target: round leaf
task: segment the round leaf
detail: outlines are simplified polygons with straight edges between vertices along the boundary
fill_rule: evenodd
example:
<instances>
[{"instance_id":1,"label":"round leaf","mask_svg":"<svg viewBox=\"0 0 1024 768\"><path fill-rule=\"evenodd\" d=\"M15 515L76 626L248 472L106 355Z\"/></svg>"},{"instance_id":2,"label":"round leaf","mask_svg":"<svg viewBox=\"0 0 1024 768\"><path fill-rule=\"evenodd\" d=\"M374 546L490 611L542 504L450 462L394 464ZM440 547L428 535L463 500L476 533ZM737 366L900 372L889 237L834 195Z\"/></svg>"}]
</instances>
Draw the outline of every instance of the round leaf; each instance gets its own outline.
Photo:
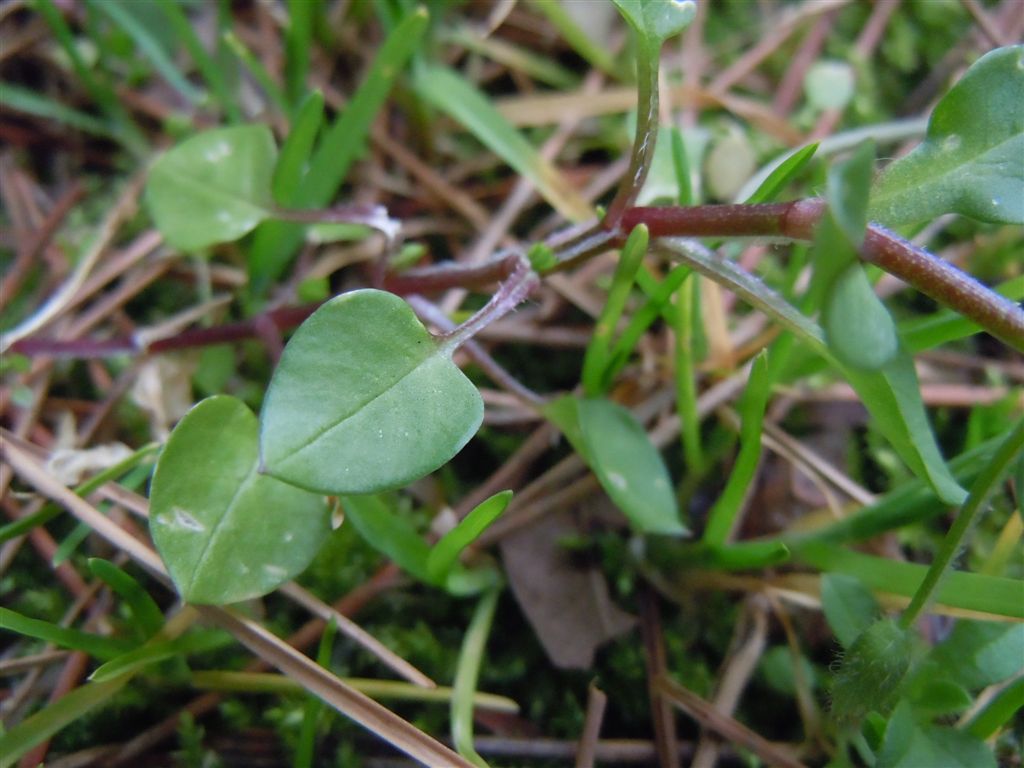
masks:
<instances>
[{"instance_id":1,"label":"round leaf","mask_svg":"<svg viewBox=\"0 0 1024 768\"><path fill-rule=\"evenodd\" d=\"M257 419L241 401L228 396L215 396L198 403L176 426L158 461L150 492L150 525L153 539L181 596L188 602L214 604L231 603L265 594L302 571L308 565L329 533L327 508L321 497L257 473L258 431Z\"/></svg>"},{"instance_id":2,"label":"round leaf","mask_svg":"<svg viewBox=\"0 0 1024 768\"><path fill-rule=\"evenodd\" d=\"M337 297L321 307L299 328L287 346L269 387L261 416L261 458L267 473L304 488L331 494L362 494L403 486L435 470L454 456L469 440L482 422L483 404L478 391L451 360L451 349L442 348L400 297L378 290L358 290Z\"/></svg>"},{"instance_id":3,"label":"round leaf","mask_svg":"<svg viewBox=\"0 0 1024 768\"><path fill-rule=\"evenodd\" d=\"M146 190L146 203L156 226L169 244L182 250L193 251L219 243L233 241L248 233L269 215L272 179L277 153L271 132L266 125L249 125L206 131L187 140L162 155L150 170Z\"/></svg>"}]
</instances>

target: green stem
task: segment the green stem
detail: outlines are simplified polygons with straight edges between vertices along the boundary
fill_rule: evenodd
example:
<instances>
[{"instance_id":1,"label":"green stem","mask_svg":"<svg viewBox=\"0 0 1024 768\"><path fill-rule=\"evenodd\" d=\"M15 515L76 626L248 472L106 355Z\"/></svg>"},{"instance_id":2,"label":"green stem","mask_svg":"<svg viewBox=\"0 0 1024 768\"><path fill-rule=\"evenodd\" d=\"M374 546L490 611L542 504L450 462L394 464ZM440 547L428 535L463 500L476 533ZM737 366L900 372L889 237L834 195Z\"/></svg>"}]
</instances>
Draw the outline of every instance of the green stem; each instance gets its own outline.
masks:
<instances>
[{"instance_id":1,"label":"green stem","mask_svg":"<svg viewBox=\"0 0 1024 768\"><path fill-rule=\"evenodd\" d=\"M1017 454L1024 446L1024 419L1022 419L1001 445L992 460L985 468L972 486L970 493L960 512L950 528L930 568L900 620L902 628L909 628L929 603L941 579L947 570L986 501Z\"/></svg>"},{"instance_id":2,"label":"green stem","mask_svg":"<svg viewBox=\"0 0 1024 768\"><path fill-rule=\"evenodd\" d=\"M704 473L705 462L700 434L700 419L697 408L696 369L693 352L693 318L694 296L700 285L698 276L691 271L679 288L676 315L675 344L677 408L680 420L680 430L682 446L688 473L698 477Z\"/></svg>"},{"instance_id":3,"label":"green stem","mask_svg":"<svg viewBox=\"0 0 1024 768\"><path fill-rule=\"evenodd\" d=\"M451 705L451 716L452 738L456 751L464 757L482 768L488 768L487 763L476 753L473 742L473 701L486 641L492 625L500 590L496 588L485 593L478 603L463 641L455 677Z\"/></svg>"},{"instance_id":4,"label":"green stem","mask_svg":"<svg viewBox=\"0 0 1024 768\"><path fill-rule=\"evenodd\" d=\"M604 217L604 225L610 229L616 228L627 208L633 205L642 188L653 159L658 130L659 93L658 88L658 69L660 48L658 44L652 45L645 37L637 37L638 50L636 58L638 97L637 127L629 167Z\"/></svg>"}]
</instances>

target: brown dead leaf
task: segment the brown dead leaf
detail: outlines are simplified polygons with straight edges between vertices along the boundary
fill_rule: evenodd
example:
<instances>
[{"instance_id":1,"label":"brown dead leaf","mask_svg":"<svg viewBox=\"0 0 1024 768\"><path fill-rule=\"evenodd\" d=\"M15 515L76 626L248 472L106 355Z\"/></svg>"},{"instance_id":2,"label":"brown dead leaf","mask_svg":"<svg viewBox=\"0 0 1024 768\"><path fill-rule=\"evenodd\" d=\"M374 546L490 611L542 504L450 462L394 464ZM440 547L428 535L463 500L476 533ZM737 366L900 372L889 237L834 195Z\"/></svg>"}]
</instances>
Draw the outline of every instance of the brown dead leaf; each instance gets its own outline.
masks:
<instances>
[{"instance_id":1,"label":"brown dead leaf","mask_svg":"<svg viewBox=\"0 0 1024 768\"><path fill-rule=\"evenodd\" d=\"M502 556L513 593L551 661L557 668L586 669L592 665L596 649L604 643L632 628L638 620L612 603L605 579L599 568L574 562L571 552L562 545L563 538L581 533L569 512L544 517L535 524L506 537L501 542Z\"/></svg>"}]
</instances>

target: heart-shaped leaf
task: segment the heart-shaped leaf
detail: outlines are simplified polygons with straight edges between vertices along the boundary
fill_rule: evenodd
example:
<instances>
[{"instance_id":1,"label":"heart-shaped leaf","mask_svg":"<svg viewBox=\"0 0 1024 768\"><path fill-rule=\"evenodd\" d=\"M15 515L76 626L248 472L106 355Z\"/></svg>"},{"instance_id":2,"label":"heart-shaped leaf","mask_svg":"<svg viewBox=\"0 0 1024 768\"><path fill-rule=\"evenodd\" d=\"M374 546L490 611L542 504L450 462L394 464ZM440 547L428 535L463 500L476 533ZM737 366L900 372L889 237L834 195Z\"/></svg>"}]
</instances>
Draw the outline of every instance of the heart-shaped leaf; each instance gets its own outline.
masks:
<instances>
[{"instance_id":1,"label":"heart-shaped leaf","mask_svg":"<svg viewBox=\"0 0 1024 768\"><path fill-rule=\"evenodd\" d=\"M146 190L146 203L156 226L169 244L182 250L193 251L219 243L232 241L245 235L270 215L271 187L277 152L270 129L264 125L248 125L206 131L186 140L160 157L150 170Z\"/></svg>"},{"instance_id":2,"label":"heart-shaped leaf","mask_svg":"<svg viewBox=\"0 0 1024 768\"><path fill-rule=\"evenodd\" d=\"M470 440L482 421L483 402L475 387L451 360L452 350L429 334L403 299L390 293L367 289L344 294L326 303L303 323L289 342L271 382L262 411L260 443L262 466L272 475L300 487L331 494L363 494L403 486L435 470L454 456Z\"/></svg>"},{"instance_id":3,"label":"heart-shaped leaf","mask_svg":"<svg viewBox=\"0 0 1024 768\"><path fill-rule=\"evenodd\" d=\"M925 141L907 156L891 164L875 185L871 202L871 217L887 225L921 222L952 211L983 221L1001 223L1024 223L1024 53L1024 45L998 48L979 59L937 105L930 119Z\"/></svg>"},{"instance_id":4,"label":"heart-shaped leaf","mask_svg":"<svg viewBox=\"0 0 1024 768\"><path fill-rule=\"evenodd\" d=\"M669 475L661 456L633 415L620 405L604 399L582 399L566 396L545 405L544 414L559 428L597 477L604 489L637 530L645 533L679 535L689 533L679 518L679 512Z\"/></svg>"},{"instance_id":5,"label":"heart-shaped leaf","mask_svg":"<svg viewBox=\"0 0 1024 768\"><path fill-rule=\"evenodd\" d=\"M214 396L199 403L176 425L158 462L150 490L150 526L153 539L183 600L193 603L224 604L264 595L305 569L329 533L327 509L323 498L257 473L258 427L256 416L239 400L226 396Z\"/></svg>"},{"instance_id":6,"label":"heart-shaped leaf","mask_svg":"<svg viewBox=\"0 0 1024 768\"><path fill-rule=\"evenodd\" d=\"M634 29L644 38L648 44L659 45L668 38L678 33L692 22L696 15L697 9L695 0L613 0L620 12Z\"/></svg>"}]
</instances>

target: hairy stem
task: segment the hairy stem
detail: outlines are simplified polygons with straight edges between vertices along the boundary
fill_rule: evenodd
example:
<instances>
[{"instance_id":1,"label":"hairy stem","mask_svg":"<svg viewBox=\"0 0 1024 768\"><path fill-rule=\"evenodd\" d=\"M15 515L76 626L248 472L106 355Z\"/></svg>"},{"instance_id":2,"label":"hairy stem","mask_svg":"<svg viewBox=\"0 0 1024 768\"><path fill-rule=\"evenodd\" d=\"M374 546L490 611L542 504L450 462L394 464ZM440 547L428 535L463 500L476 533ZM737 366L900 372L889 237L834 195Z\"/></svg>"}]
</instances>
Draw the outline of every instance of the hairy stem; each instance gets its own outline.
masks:
<instances>
[{"instance_id":1,"label":"hairy stem","mask_svg":"<svg viewBox=\"0 0 1024 768\"><path fill-rule=\"evenodd\" d=\"M1024 351L1024 309L945 261L917 247L877 224L869 224L859 256L865 261L876 265L939 302L957 311L1016 349ZM788 203L749 205L710 205L689 207L631 208L624 212L619 228L619 240L636 225L642 223L647 225L653 237L776 237L808 241L813 238L815 227L827 210L824 200L808 199Z\"/></svg>"}]
</instances>

